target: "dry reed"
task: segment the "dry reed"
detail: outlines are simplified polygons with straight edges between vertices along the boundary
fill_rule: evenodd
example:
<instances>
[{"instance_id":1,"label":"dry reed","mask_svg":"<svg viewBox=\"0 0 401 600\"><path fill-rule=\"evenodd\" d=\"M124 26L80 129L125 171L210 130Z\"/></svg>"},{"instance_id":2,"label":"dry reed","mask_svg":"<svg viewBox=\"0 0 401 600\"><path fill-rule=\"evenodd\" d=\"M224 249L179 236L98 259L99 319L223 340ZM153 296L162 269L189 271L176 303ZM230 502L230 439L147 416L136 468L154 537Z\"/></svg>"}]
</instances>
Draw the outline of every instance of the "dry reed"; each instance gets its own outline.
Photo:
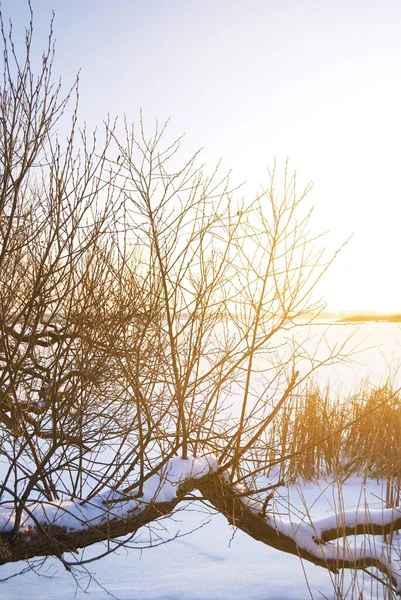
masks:
<instances>
[{"instance_id":1,"label":"dry reed","mask_svg":"<svg viewBox=\"0 0 401 600\"><path fill-rule=\"evenodd\" d=\"M282 408L279 418L274 419L266 435L266 462L274 466L279 461L280 475L290 481L300 478L305 481L313 481L321 477L340 474L343 480L355 475L374 478L382 478L389 482L387 499L389 505L398 501L398 490L401 477L401 396L388 384L373 389L364 384L358 392L345 398L334 397L329 388L323 389L311 385L301 393L292 396L289 403Z\"/></svg>"}]
</instances>

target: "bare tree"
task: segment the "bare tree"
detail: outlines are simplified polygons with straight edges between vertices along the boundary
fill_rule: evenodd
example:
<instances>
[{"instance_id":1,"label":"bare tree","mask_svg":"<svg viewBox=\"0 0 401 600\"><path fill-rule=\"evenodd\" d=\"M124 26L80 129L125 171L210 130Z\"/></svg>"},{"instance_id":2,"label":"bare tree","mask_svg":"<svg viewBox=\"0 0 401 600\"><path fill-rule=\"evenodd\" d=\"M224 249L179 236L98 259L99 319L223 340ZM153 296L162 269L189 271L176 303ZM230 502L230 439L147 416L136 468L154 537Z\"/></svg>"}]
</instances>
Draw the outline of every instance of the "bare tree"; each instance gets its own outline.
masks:
<instances>
[{"instance_id":1,"label":"bare tree","mask_svg":"<svg viewBox=\"0 0 401 600\"><path fill-rule=\"evenodd\" d=\"M198 166L198 155L180 164L180 140L164 145L165 125L148 138L141 120L137 129L125 122L122 135L115 124L106 123L102 142L78 130L76 103L67 140L57 139L56 127L76 91L76 84L64 98L52 81L53 42L51 29L39 76L33 74L30 57L33 29L31 24L26 33L26 55L20 62L2 24L4 48L4 76L0 93L0 284L0 423L2 471L0 564L38 556L56 555L69 567L63 553L129 534L172 512L183 499L206 502L255 539L330 569L378 567L396 583L401 580L393 564L366 546L353 551L340 539L358 534L383 535L401 526L397 508L378 513L359 511L308 524L281 519L275 511L271 485L264 475L271 465L289 459L267 450L269 426L295 393L299 393L308 374L297 372L303 349L286 342L300 317L318 313L322 305L313 301L312 292L330 263L309 230L311 211L303 209L308 188L298 194L295 175L286 166L281 180L274 166L268 187L247 202L218 169L209 173ZM346 352L342 346L327 354L326 361L344 358ZM311 360L310 373L319 363ZM196 488L203 496L191 494Z\"/></svg>"}]
</instances>

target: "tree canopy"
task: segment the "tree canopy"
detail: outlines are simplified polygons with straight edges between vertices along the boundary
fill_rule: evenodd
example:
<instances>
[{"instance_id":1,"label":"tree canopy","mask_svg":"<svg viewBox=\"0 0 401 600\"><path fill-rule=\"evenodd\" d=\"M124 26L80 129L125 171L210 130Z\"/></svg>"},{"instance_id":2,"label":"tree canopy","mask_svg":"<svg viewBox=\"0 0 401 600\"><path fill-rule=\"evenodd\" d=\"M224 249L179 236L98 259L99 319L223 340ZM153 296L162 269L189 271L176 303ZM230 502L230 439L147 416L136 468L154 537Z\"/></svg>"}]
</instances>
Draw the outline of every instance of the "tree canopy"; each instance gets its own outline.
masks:
<instances>
[{"instance_id":1,"label":"tree canopy","mask_svg":"<svg viewBox=\"0 0 401 600\"><path fill-rule=\"evenodd\" d=\"M79 128L75 84L65 96L52 77L53 45L52 31L37 74L31 65L32 27L26 30L25 55L20 59L3 25L4 75L0 90L0 419L2 473L0 491L0 564L54 554L70 569L64 554L100 541L131 534L174 511L181 501L203 502L222 513L232 525L264 543L329 569L378 567L397 587L401 578L393 562L383 558L383 547L391 547L390 537L374 550L366 544L354 549L342 540L358 534L385 536L401 525L398 509L345 512L320 521L284 519L275 510L274 491L283 481L269 481L268 470L289 460L270 441L268 430L294 396L304 394L306 378L321 364L290 336L303 322L307 326L322 307L312 292L334 257L326 257L319 235L310 234L311 211L304 200L310 189L298 190L295 173L286 165L281 174L274 165L266 188L246 200L219 169L200 168L198 154L181 161L181 140L169 141L166 126L157 125L150 137L141 121L132 127L127 120L105 123L103 130L91 135ZM323 363L344 358L347 350L342 346L328 351ZM65 140L57 131L69 114L72 122Z\"/></svg>"}]
</instances>

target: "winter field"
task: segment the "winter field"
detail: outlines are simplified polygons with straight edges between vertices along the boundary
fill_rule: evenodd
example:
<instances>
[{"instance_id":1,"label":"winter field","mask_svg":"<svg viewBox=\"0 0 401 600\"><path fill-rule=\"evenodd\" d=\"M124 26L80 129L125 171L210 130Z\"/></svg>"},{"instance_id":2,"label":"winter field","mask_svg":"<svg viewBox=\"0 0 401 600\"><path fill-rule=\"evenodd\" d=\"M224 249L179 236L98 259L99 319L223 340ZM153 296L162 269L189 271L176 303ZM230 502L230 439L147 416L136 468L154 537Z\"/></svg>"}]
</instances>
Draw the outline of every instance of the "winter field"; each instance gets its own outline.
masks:
<instances>
[{"instance_id":1,"label":"winter field","mask_svg":"<svg viewBox=\"0 0 401 600\"><path fill-rule=\"evenodd\" d=\"M221 514L215 514L200 502L191 504L190 510L178 511L173 518L166 518L129 542L130 549L122 548L96 562L90 563L91 555L98 555L103 548L98 544L85 550L84 557L89 562L70 573L56 560L9 564L1 568L0 600L83 599L105 600L113 597L122 600L196 600L241 598L251 600L326 598L386 598L386 587L363 572L353 575L346 571L336 575L258 542L240 531L234 531ZM389 378L393 381L394 388L400 385L398 363L401 358L401 328L395 323L371 323L360 326L345 324L337 325L321 323L308 329L309 351L316 356L325 351L324 344L339 344L351 334L350 346L353 350L352 362L343 362L322 368L316 377L319 385L329 385L332 393L356 390L362 381L368 378L372 384L379 385ZM307 512L313 519L328 517L337 509L369 508L379 510L384 508L385 482L354 476L343 482L332 475L319 480L318 484L306 483L300 480L287 488L280 488L275 494L275 509L283 518L287 514L300 518ZM17 577L12 576L22 570L27 571ZM149 549L149 541L157 547Z\"/></svg>"}]
</instances>

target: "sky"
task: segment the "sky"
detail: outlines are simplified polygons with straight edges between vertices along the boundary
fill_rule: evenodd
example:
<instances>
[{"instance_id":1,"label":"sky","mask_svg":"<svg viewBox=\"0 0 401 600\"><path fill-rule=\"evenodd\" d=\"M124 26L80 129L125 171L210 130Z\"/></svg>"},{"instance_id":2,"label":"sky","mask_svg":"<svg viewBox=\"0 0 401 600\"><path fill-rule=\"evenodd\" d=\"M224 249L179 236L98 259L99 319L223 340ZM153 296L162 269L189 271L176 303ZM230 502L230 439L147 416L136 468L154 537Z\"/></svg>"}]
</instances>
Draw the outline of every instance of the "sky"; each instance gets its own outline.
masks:
<instances>
[{"instance_id":1,"label":"sky","mask_svg":"<svg viewBox=\"0 0 401 600\"><path fill-rule=\"evenodd\" d=\"M129 121L137 120L141 108L148 123L169 118L171 137L185 133L184 147L189 154L203 146L203 160L210 165L222 158L224 168L233 170L236 181L248 181L249 190L268 183L267 171L276 156L280 165L288 158L301 182L314 181L310 200L315 206L313 233L330 230L326 244L332 250L353 234L318 289L330 310L374 310L378 312L401 312L401 184L399 176L401 161L401 1L395 0L108 0L32 0L37 48L45 44L51 12L55 12L56 57L55 70L67 88L80 70L80 116L91 128L107 117L126 114ZM1 0L4 16L12 19L16 38L29 20L26 0Z\"/></svg>"}]
</instances>

